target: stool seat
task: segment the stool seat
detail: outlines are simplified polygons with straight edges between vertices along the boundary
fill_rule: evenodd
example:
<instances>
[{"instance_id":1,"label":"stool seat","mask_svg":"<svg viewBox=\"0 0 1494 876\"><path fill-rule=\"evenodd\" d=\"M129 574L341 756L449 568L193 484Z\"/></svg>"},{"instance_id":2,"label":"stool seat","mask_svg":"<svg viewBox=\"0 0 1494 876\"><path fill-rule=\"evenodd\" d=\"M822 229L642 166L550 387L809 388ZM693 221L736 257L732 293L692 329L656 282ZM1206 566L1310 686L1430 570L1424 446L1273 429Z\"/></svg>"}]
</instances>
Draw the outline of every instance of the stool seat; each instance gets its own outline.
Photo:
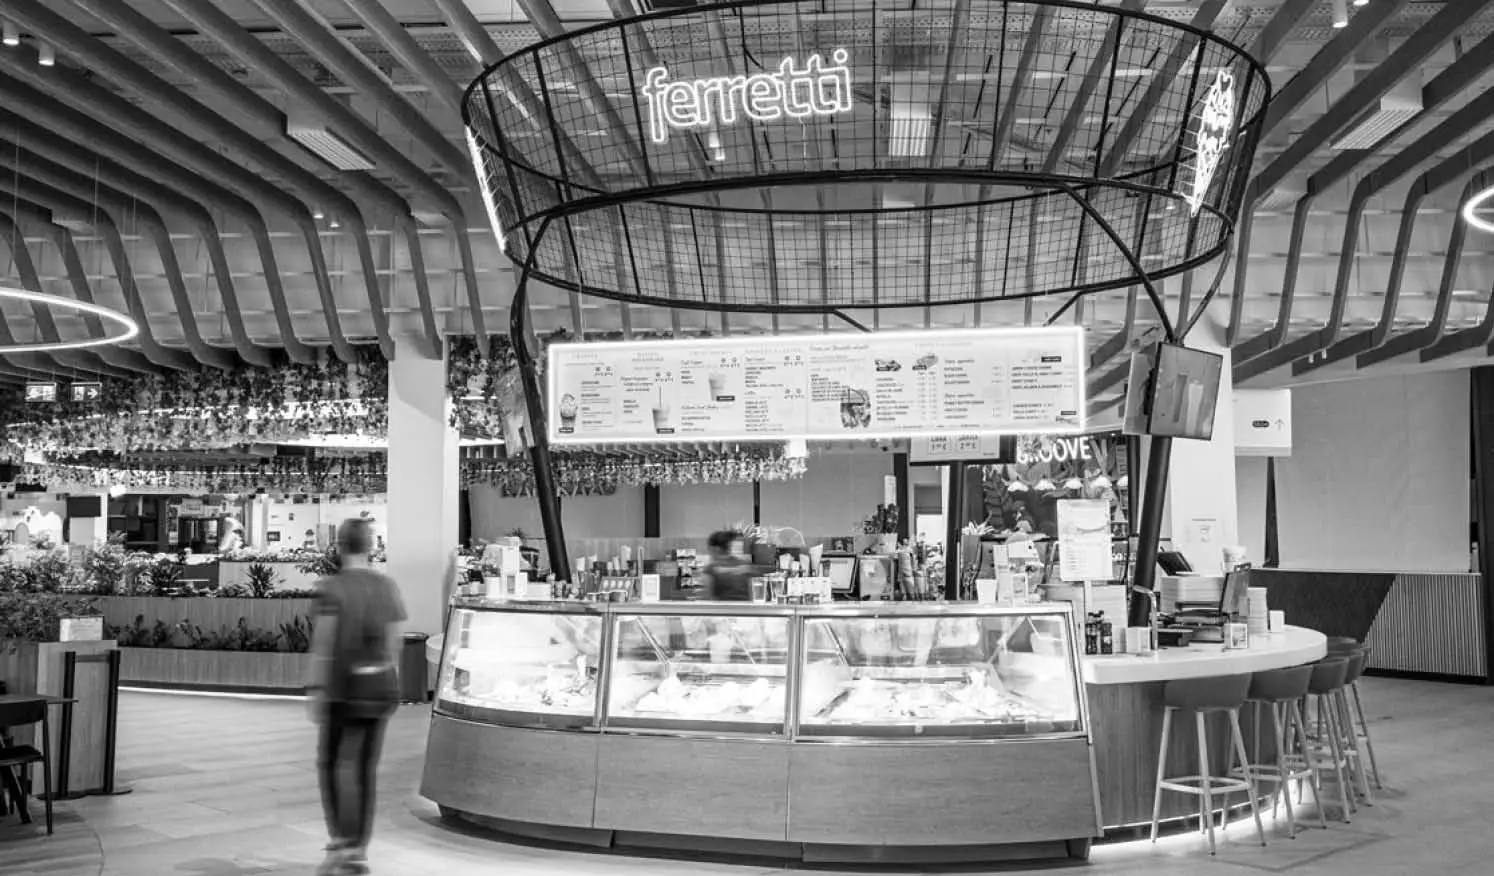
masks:
<instances>
[{"instance_id":1,"label":"stool seat","mask_svg":"<svg viewBox=\"0 0 1494 876\"><path fill-rule=\"evenodd\" d=\"M1357 646L1361 643L1356 638L1341 636L1327 637L1327 641L1330 647L1334 645L1342 645Z\"/></svg>"},{"instance_id":2,"label":"stool seat","mask_svg":"<svg viewBox=\"0 0 1494 876\"><path fill-rule=\"evenodd\" d=\"M1310 664L1292 667L1254 673L1246 699L1253 702L1280 702L1300 699L1308 694L1313 668Z\"/></svg>"},{"instance_id":3,"label":"stool seat","mask_svg":"<svg viewBox=\"0 0 1494 876\"><path fill-rule=\"evenodd\" d=\"M1367 660L1367 655L1362 649L1347 658L1348 665L1346 670L1344 684L1349 685L1354 684L1363 673Z\"/></svg>"},{"instance_id":4,"label":"stool seat","mask_svg":"<svg viewBox=\"0 0 1494 876\"><path fill-rule=\"evenodd\" d=\"M1325 695L1335 691L1343 686L1348 667L1348 662L1345 658L1329 657L1311 665L1312 669L1309 687L1309 693L1315 695Z\"/></svg>"},{"instance_id":5,"label":"stool seat","mask_svg":"<svg viewBox=\"0 0 1494 876\"><path fill-rule=\"evenodd\" d=\"M1165 683L1163 696L1164 704L1169 708L1193 711L1212 711L1238 709L1246 700L1252 680L1252 674L1191 679L1173 680Z\"/></svg>"}]
</instances>

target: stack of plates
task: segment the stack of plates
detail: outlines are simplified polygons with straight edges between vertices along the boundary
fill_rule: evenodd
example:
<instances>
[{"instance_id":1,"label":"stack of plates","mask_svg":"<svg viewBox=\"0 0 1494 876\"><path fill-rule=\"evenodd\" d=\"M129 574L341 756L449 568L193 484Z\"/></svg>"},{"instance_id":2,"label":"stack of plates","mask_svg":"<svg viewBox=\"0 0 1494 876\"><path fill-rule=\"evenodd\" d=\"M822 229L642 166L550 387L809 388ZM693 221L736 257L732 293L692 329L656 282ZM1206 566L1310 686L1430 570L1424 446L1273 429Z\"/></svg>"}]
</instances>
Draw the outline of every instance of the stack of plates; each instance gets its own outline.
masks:
<instances>
[{"instance_id":1,"label":"stack of plates","mask_svg":"<svg viewBox=\"0 0 1494 876\"><path fill-rule=\"evenodd\" d=\"M1161 609L1166 612L1175 612L1179 604L1186 606L1217 608L1221 600L1224 583L1224 576L1194 575L1184 576L1162 576L1160 585Z\"/></svg>"},{"instance_id":2,"label":"stack of plates","mask_svg":"<svg viewBox=\"0 0 1494 876\"><path fill-rule=\"evenodd\" d=\"M1253 635L1265 635L1269 630L1268 589L1264 587L1250 587L1248 591L1248 622L1249 632Z\"/></svg>"}]
</instances>

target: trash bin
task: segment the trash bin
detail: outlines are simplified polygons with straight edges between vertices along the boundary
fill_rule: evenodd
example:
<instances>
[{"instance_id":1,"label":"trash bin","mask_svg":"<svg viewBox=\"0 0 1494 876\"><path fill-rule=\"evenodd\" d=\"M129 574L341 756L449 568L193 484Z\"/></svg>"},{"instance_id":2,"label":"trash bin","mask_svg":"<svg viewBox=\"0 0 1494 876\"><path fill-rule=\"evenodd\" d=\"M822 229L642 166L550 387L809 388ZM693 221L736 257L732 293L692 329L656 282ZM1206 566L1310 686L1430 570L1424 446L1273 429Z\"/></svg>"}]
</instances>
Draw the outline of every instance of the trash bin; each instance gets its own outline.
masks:
<instances>
[{"instance_id":1,"label":"trash bin","mask_svg":"<svg viewBox=\"0 0 1494 876\"><path fill-rule=\"evenodd\" d=\"M426 646L429 635L424 633L408 633L403 636L403 642L399 662L400 702L405 703L423 703L428 701Z\"/></svg>"}]
</instances>

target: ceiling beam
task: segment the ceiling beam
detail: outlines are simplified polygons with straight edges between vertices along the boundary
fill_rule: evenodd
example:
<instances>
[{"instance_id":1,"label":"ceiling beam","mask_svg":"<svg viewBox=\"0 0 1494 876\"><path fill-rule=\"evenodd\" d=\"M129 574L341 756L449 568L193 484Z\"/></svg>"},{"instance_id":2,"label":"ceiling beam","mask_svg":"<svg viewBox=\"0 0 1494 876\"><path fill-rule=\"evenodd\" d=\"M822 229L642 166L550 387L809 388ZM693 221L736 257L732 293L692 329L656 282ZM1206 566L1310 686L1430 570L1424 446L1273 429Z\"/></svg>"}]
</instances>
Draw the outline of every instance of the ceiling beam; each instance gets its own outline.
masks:
<instances>
[{"instance_id":1,"label":"ceiling beam","mask_svg":"<svg viewBox=\"0 0 1494 876\"><path fill-rule=\"evenodd\" d=\"M262 264L262 272L275 317L281 343L291 361L306 364L315 360L314 351L297 338L270 233L258 208L246 200L189 171L142 144L98 123L91 117L68 108L26 86L0 75L0 89L6 94L7 102L26 119L0 108L0 121L14 131L26 131L33 120L41 125L40 132L52 134L47 153L59 163L69 166L76 172L92 174L118 188L169 201L174 190L182 192L183 203L174 206L190 219L208 220L201 228L217 232L204 205L210 206L243 223L254 241ZM114 157L110 159L77 144L84 143ZM225 255L222 273L229 274ZM129 170L116 160L140 171Z\"/></svg>"}]
</instances>

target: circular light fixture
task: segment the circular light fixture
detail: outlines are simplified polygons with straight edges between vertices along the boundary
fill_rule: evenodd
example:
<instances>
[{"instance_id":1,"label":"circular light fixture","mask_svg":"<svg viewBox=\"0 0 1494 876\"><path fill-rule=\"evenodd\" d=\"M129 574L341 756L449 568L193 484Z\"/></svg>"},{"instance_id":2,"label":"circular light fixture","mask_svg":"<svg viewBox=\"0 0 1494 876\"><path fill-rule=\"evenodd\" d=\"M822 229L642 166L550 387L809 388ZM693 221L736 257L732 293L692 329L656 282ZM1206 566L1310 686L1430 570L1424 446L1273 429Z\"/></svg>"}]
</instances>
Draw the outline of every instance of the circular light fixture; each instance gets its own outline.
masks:
<instances>
[{"instance_id":1,"label":"circular light fixture","mask_svg":"<svg viewBox=\"0 0 1494 876\"><path fill-rule=\"evenodd\" d=\"M119 331L101 338L92 338L81 340L63 340L30 344L10 344L0 345L0 355L7 354L57 351L89 348L117 344L130 340L139 335L139 328L136 322L125 314L105 307L69 298L10 287L0 286L0 301L13 300L95 316L117 327Z\"/></svg>"},{"instance_id":2,"label":"circular light fixture","mask_svg":"<svg viewBox=\"0 0 1494 876\"><path fill-rule=\"evenodd\" d=\"M313 209L312 216L315 221L320 221L324 219L324 213L321 208L318 207Z\"/></svg>"},{"instance_id":3,"label":"circular light fixture","mask_svg":"<svg viewBox=\"0 0 1494 876\"><path fill-rule=\"evenodd\" d=\"M1490 201L1494 199L1494 185L1475 193L1464 205L1461 212L1463 220L1470 226L1478 230L1494 234L1494 223L1478 215L1479 210L1489 205Z\"/></svg>"},{"instance_id":4,"label":"circular light fixture","mask_svg":"<svg viewBox=\"0 0 1494 876\"><path fill-rule=\"evenodd\" d=\"M55 66L56 59L55 50L51 44L46 42L39 42L38 47L38 65L45 67L50 67Z\"/></svg>"},{"instance_id":5,"label":"circular light fixture","mask_svg":"<svg viewBox=\"0 0 1494 876\"><path fill-rule=\"evenodd\" d=\"M15 24L8 20L0 22L0 30L3 30L3 45L10 47L20 46L21 41L20 32Z\"/></svg>"},{"instance_id":6,"label":"circular light fixture","mask_svg":"<svg viewBox=\"0 0 1494 876\"><path fill-rule=\"evenodd\" d=\"M330 219L328 223L328 228L335 230L340 228L341 224L339 220L335 218Z\"/></svg>"}]
</instances>

